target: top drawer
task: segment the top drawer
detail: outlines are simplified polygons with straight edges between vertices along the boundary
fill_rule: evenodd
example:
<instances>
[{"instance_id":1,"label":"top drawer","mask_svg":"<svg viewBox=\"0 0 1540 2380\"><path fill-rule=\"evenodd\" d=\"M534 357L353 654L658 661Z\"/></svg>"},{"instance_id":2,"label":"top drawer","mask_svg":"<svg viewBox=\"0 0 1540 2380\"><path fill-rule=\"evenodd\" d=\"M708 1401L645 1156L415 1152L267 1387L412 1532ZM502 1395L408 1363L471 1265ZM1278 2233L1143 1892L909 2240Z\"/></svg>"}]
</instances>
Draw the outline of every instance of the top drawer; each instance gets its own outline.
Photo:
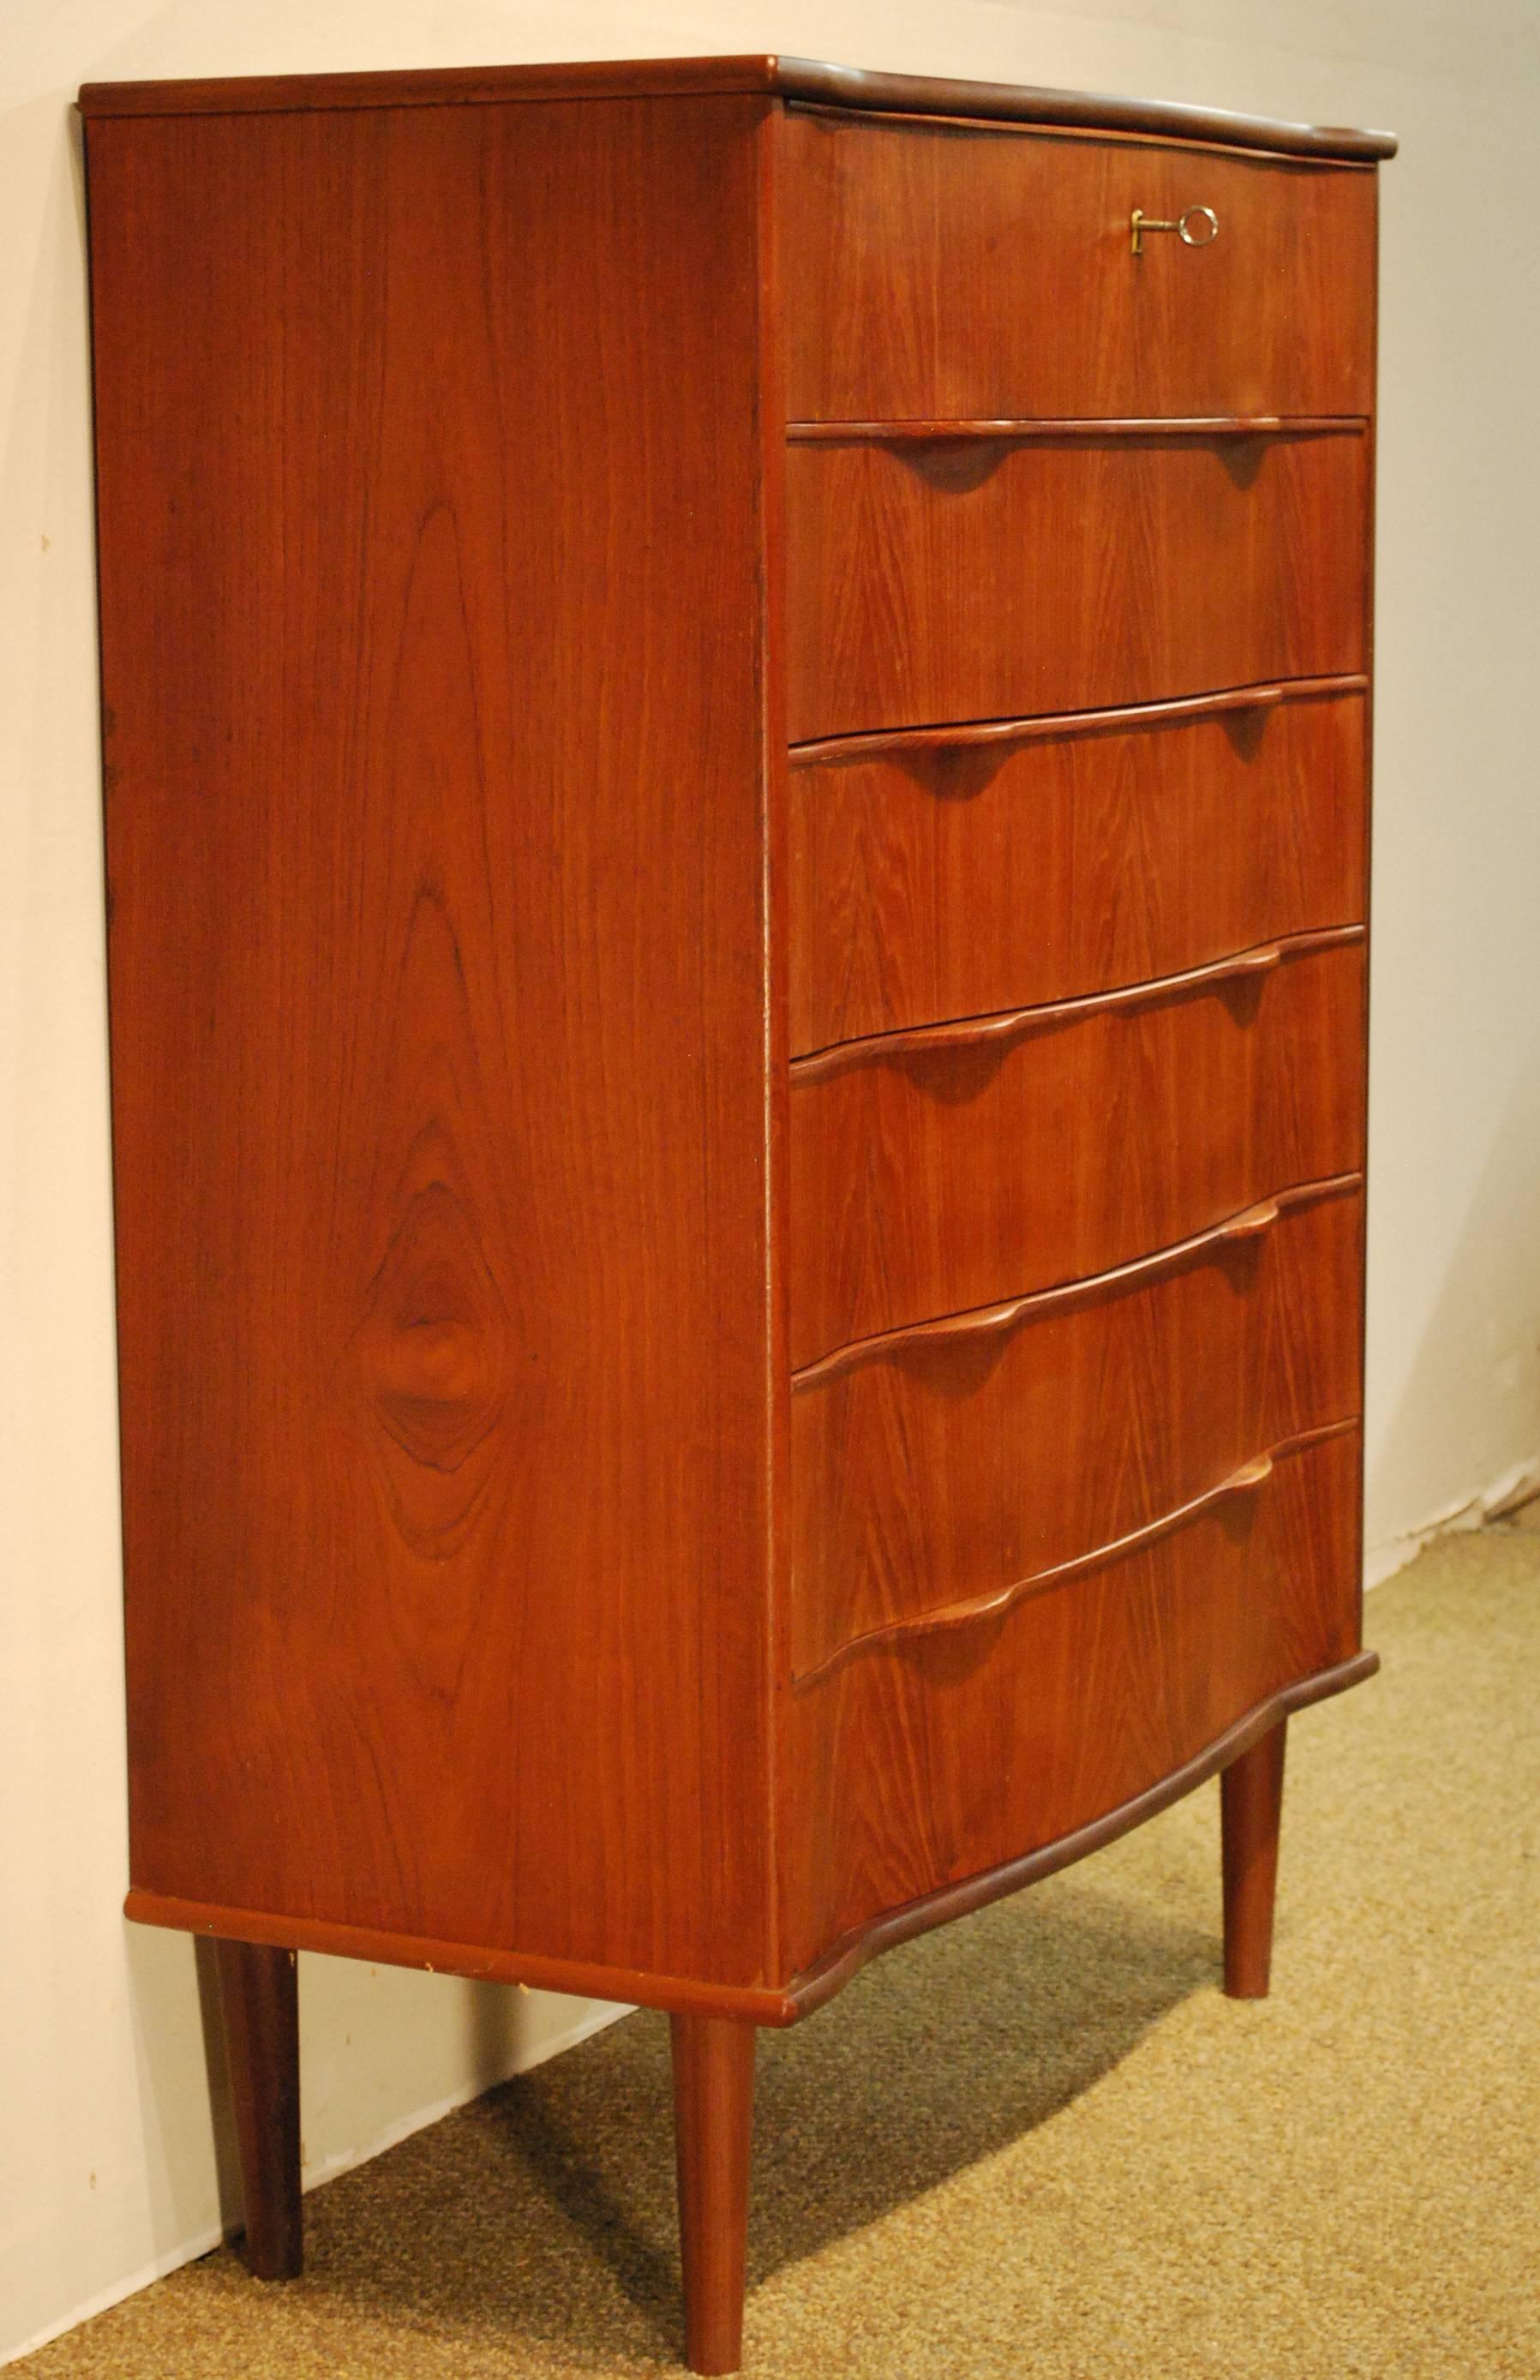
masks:
<instances>
[{"instance_id":1,"label":"top drawer","mask_svg":"<svg viewBox=\"0 0 1540 2380\"><path fill-rule=\"evenodd\" d=\"M783 121L783 253L790 419L796 420L1364 415L1373 406L1376 183L1372 168L1291 162L1151 143L790 109ZM1148 234L1138 260L1131 253L1131 212L1170 222L1192 206L1211 209L1219 232L1200 249L1170 233Z\"/></svg>"}]
</instances>

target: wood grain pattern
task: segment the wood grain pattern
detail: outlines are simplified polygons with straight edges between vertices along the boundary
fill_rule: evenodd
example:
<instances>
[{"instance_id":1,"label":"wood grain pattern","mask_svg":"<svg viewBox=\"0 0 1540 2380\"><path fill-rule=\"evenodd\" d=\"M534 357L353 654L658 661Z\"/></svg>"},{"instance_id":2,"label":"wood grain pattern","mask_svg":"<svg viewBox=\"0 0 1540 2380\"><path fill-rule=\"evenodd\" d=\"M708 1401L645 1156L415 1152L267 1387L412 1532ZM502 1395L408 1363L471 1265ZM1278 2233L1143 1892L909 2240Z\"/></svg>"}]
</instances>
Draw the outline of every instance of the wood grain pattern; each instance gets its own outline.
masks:
<instances>
[{"instance_id":1,"label":"wood grain pattern","mask_svg":"<svg viewBox=\"0 0 1540 2380\"><path fill-rule=\"evenodd\" d=\"M1364 308L1374 272L1374 178L1356 171L1103 140L793 110L785 118L787 262L801 301L788 315L788 395L793 419L820 421L1018 416L1363 415L1369 409L1374 356ZM1154 233L1137 260L1130 251L1131 212L1170 221L1194 203L1213 209L1220 233L1201 249Z\"/></svg>"},{"instance_id":2,"label":"wood grain pattern","mask_svg":"<svg viewBox=\"0 0 1540 2380\"><path fill-rule=\"evenodd\" d=\"M853 1659L788 1707L785 1936L795 1965L808 1970L853 1928L1076 1831L1174 1773L1237 1719L1291 1683L1350 1659L1359 1647L1356 1536L1360 1447L1354 1432L1279 1460L1265 1488L1107 1567L1019 1605L994 1627L928 1638Z\"/></svg>"},{"instance_id":3,"label":"wood grain pattern","mask_svg":"<svg viewBox=\"0 0 1540 2380\"><path fill-rule=\"evenodd\" d=\"M1238 1238L1211 1238L1155 1281L1111 1279L1018 1308L1003 1329L962 1337L930 1329L876 1342L877 1355L799 1392L793 1401L793 1559L789 1653L794 1675L811 1671L850 1640L934 1609L992 1597L1147 1524L1226 1480L1260 1450L1358 1415L1362 1204L1352 1180L1322 1195L1296 1194L1277 1202L1272 1221Z\"/></svg>"},{"instance_id":4,"label":"wood grain pattern","mask_svg":"<svg viewBox=\"0 0 1540 2380\"><path fill-rule=\"evenodd\" d=\"M1212 1514L1227 1514L1236 1506L1257 1496L1270 1482L1278 1461L1357 1427L1352 1422L1334 1424L1255 1453L1227 1475L1156 1517L1000 1587L892 1619L844 1640L814 1667L795 1679L794 1690L798 1695L815 1693L837 1669L879 1652L911 1652L919 1639L982 1631L1009 1618L1017 1606L1033 1597L1059 1590L1071 1582L1146 1552Z\"/></svg>"},{"instance_id":5,"label":"wood grain pattern","mask_svg":"<svg viewBox=\"0 0 1540 2380\"><path fill-rule=\"evenodd\" d=\"M788 917L792 1048L802 1054L843 1038L1011 1008L1169 975L1295 931L1363 919L1364 695L1276 686L1235 693L1152 718L1115 710L1089 718L824 746L794 769L791 782Z\"/></svg>"},{"instance_id":6,"label":"wood grain pattern","mask_svg":"<svg viewBox=\"0 0 1540 2380\"><path fill-rule=\"evenodd\" d=\"M955 1921L1049 1876L1107 1846L1210 1780L1267 1732L1292 1714L1363 1683L1379 1671L1379 1658L1374 1651L1361 1651L1328 1668L1296 1679L1263 1699L1180 1766L1094 1820L1035 1850L915 1898L848 1929L796 1977L786 2002L798 2017L811 2014L838 1993L865 1964L940 1925Z\"/></svg>"},{"instance_id":7,"label":"wood grain pattern","mask_svg":"<svg viewBox=\"0 0 1540 2380\"><path fill-rule=\"evenodd\" d=\"M741 2362L756 2041L754 2027L715 2017L675 2015L671 2027L675 2100L676 2159L687 2358L691 2370L704 2375L737 2372Z\"/></svg>"},{"instance_id":8,"label":"wood grain pattern","mask_svg":"<svg viewBox=\"0 0 1540 2380\"><path fill-rule=\"evenodd\" d=\"M1283 1186L1361 1170L1363 1152L1363 946L1350 941L1290 956L1265 976L1061 1017L1003 1045L962 1040L888 1060L886 1042L852 1046L873 1060L809 1082L806 1060L793 1068L791 1208L794 1363L810 1364L847 1341L1100 1272L1209 1227Z\"/></svg>"},{"instance_id":9,"label":"wood grain pattern","mask_svg":"<svg viewBox=\"0 0 1540 2380\"><path fill-rule=\"evenodd\" d=\"M756 103L662 102L97 123L90 133L112 926L111 969L135 1886L152 1895L741 1986L774 1973L769 1883L764 942Z\"/></svg>"},{"instance_id":10,"label":"wood grain pattern","mask_svg":"<svg viewBox=\"0 0 1540 2380\"><path fill-rule=\"evenodd\" d=\"M1364 662L1365 440L1351 427L1337 432L1224 440L1113 437L993 442L792 446L787 455L789 732L794 741L886 728L1133 704L1252 682L1359 672Z\"/></svg>"},{"instance_id":11,"label":"wood grain pattern","mask_svg":"<svg viewBox=\"0 0 1540 2380\"><path fill-rule=\"evenodd\" d=\"M1265 1998L1269 1986L1286 1743L1286 1722L1281 1722L1221 1771L1221 1852L1224 1918L1225 1989L1230 1998Z\"/></svg>"},{"instance_id":12,"label":"wood grain pattern","mask_svg":"<svg viewBox=\"0 0 1540 2380\"><path fill-rule=\"evenodd\" d=\"M754 2024L783 2024L794 2021L782 1983L740 1985L519 1951L485 1944L461 1943L407 1934L396 1928L352 1926L331 1920L240 1908L132 1888L125 1898L125 1913L136 1923L224 1940L297 1949L323 1955L579 1997L633 2002L670 2013L731 2016Z\"/></svg>"},{"instance_id":13,"label":"wood grain pattern","mask_svg":"<svg viewBox=\"0 0 1540 2380\"><path fill-rule=\"evenodd\" d=\"M689 2359L721 2373L739 2359L756 2025L794 2022L879 1951L1084 1854L1222 1768L1231 1987L1264 1974L1283 1719L1365 1675L1359 1589L1364 858L1376 157L1385 140L1067 94L875 76L766 57L93 88L90 125L135 1916L219 1937L257 2267L298 2262L296 1947L651 2003L671 2011ZM1217 243L1128 254L1128 213L1215 205Z\"/></svg>"},{"instance_id":14,"label":"wood grain pattern","mask_svg":"<svg viewBox=\"0 0 1540 2380\"><path fill-rule=\"evenodd\" d=\"M448 1961L439 1963L444 1947L385 1932L370 1933L308 1920L293 1921L130 1892L126 1906L134 1921L189 1932L277 1945L284 1927L294 1925L301 1948L334 1955L508 1983L526 1982L586 1997L622 1996L670 2012L729 2014L756 2026L787 2027L825 2004L871 1959L1090 1855L1216 1775L1282 1717L1363 1682L1378 1670L1378 1655L1362 1651L1331 1667L1298 1677L1253 1707L1176 1769L1095 1820L1034 1850L895 1907L853 1928L783 1985L734 1987L588 1968L465 1946L448 1946Z\"/></svg>"},{"instance_id":15,"label":"wood grain pattern","mask_svg":"<svg viewBox=\"0 0 1540 2380\"><path fill-rule=\"evenodd\" d=\"M1061 1283L1014 1298L910 1325L848 1342L793 1375L793 1396L822 1389L855 1370L886 1362L927 1361L957 1351L971 1353L979 1365L993 1361L1009 1336L1024 1325L1080 1305L1156 1285L1196 1262L1229 1260L1271 1232L1281 1213L1296 1205L1347 1189L1362 1178L1350 1174L1333 1182L1297 1185L1257 1202L1203 1232L1138 1257L1103 1274Z\"/></svg>"},{"instance_id":16,"label":"wood grain pattern","mask_svg":"<svg viewBox=\"0 0 1540 2380\"><path fill-rule=\"evenodd\" d=\"M794 1061L796 1086L806 1088L871 1065L930 1070L944 1059L995 1062L1022 1039L1060 1026L1081 1024L1093 1016L1131 1010L1196 994L1219 993L1229 999L1257 990L1261 978L1275 973L1288 959L1364 938L1362 926L1322 929L1235 953L1170 978L1122 985L1071 999L897 1031L840 1043Z\"/></svg>"},{"instance_id":17,"label":"wood grain pattern","mask_svg":"<svg viewBox=\"0 0 1540 2380\"><path fill-rule=\"evenodd\" d=\"M756 93L875 110L976 116L1117 128L1135 136L1187 139L1228 146L1371 161L1395 153L1391 135L1342 128L1319 128L1168 103L945 79L875 73L820 62L761 55L532 64L487 67L103 83L83 86L78 103L86 116L523 103L567 99Z\"/></svg>"}]
</instances>

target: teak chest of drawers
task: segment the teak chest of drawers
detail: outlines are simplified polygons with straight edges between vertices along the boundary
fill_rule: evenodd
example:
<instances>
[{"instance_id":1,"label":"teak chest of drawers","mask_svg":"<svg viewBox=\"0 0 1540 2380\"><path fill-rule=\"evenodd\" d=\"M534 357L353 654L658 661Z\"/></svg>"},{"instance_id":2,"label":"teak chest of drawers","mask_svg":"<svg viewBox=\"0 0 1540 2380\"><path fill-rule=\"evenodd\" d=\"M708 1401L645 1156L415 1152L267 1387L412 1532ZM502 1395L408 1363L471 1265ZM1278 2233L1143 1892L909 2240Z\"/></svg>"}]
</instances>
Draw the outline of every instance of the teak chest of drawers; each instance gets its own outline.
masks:
<instances>
[{"instance_id":1,"label":"teak chest of drawers","mask_svg":"<svg viewBox=\"0 0 1540 2380\"><path fill-rule=\"evenodd\" d=\"M297 1947L639 2000L673 2011L689 2352L703 2372L738 2360L755 2029L815 2009L872 1953L1063 1864L1222 1771L1228 1985L1266 1989L1286 1714L1361 1678L1359 1519L1365 880L1376 160L1388 140L1119 102L736 60L97 89L86 92L98 460L135 1917L217 1937L257 2267L298 2265Z\"/></svg>"}]
</instances>

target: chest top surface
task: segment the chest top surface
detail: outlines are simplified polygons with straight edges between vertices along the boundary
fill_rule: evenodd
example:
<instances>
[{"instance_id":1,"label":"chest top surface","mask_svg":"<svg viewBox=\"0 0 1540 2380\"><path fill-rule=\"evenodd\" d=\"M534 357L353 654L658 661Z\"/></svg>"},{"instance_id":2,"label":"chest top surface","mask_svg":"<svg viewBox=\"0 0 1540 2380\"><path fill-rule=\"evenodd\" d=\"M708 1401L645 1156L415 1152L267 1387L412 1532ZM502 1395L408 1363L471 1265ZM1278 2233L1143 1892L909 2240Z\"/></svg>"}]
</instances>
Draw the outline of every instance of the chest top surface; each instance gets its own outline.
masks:
<instances>
[{"instance_id":1,"label":"chest top surface","mask_svg":"<svg viewBox=\"0 0 1540 2380\"><path fill-rule=\"evenodd\" d=\"M771 54L352 73L98 83L82 86L78 104L86 117L532 102L556 99L762 94L790 101L897 115L993 119L1206 142L1230 148L1372 164L1395 154L1395 139L1380 131L1309 126L1204 107L1017 85L879 72Z\"/></svg>"}]
</instances>

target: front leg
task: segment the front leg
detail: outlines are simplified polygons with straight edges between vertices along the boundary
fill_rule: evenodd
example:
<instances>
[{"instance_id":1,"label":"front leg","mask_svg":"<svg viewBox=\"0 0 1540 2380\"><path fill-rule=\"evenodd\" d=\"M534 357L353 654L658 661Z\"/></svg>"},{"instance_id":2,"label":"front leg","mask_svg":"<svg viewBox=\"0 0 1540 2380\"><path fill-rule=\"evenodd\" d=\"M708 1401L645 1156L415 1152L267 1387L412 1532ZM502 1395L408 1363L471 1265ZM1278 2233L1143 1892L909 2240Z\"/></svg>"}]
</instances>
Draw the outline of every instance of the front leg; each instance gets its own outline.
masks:
<instances>
[{"instance_id":1,"label":"front leg","mask_svg":"<svg viewBox=\"0 0 1540 2380\"><path fill-rule=\"evenodd\" d=\"M753 2025L731 2019L674 2014L671 2019L674 2088L679 2210L688 2363L697 2374L723 2374L738 2371L741 2360L756 2035Z\"/></svg>"},{"instance_id":2,"label":"front leg","mask_svg":"<svg viewBox=\"0 0 1540 2380\"><path fill-rule=\"evenodd\" d=\"M1239 1998L1262 1998L1268 1993L1284 1768L1286 1721L1280 1721L1220 1773L1226 1993Z\"/></svg>"}]
</instances>

